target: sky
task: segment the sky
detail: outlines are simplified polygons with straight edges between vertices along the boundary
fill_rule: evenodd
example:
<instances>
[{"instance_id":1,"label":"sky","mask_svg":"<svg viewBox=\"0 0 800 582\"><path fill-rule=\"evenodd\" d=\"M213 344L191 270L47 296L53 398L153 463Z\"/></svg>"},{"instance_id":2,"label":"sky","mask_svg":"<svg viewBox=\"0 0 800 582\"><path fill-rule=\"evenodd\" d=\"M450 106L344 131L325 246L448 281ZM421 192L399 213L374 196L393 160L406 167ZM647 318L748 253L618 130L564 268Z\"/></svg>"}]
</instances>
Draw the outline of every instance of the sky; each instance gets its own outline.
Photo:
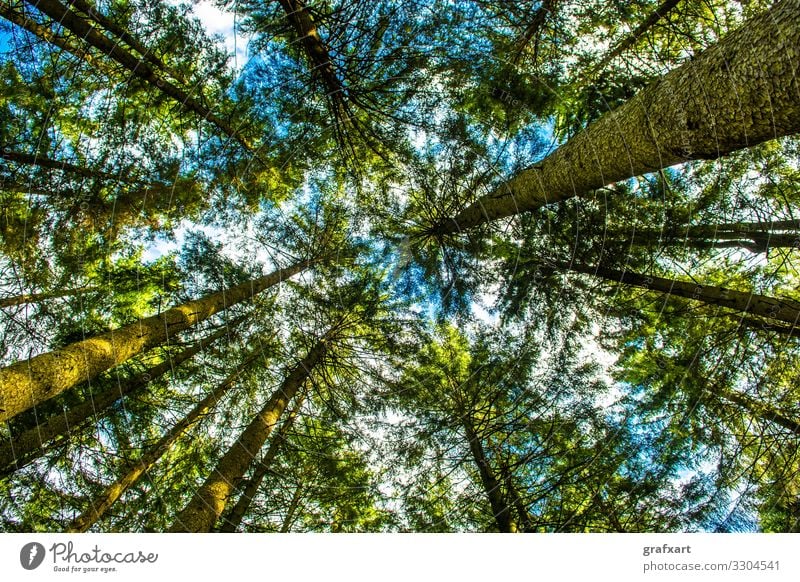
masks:
<instances>
[{"instance_id":1,"label":"sky","mask_svg":"<svg viewBox=\"0 0 800 582\"><path fill-rule=\"evenodd\" d=\"M232 56L230 65L235 71L240 71L246 63L248 58L247 49L249 38L241 34L236 16L233 13L221 10L208 0L202 0L193 4L193 12L211 35L218 35L222 37L228 54Z\"/></svg>"}]
</instances>

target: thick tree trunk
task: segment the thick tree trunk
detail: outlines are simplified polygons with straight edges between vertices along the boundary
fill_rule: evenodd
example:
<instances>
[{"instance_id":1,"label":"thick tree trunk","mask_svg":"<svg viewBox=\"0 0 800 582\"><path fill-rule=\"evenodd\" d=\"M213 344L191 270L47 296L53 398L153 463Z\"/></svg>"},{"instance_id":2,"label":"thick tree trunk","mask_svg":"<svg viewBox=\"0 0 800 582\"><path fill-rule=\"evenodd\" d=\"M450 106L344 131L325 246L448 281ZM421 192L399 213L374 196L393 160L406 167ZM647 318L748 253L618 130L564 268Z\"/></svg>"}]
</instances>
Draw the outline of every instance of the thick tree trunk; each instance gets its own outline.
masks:
<instances>
[{"instance_id":1,"label":"thick tree trunk","mask_svg":"<svg viewBox=\"0 0 800 582\"><path fill-rule=\"evenodd\" d=\"M586 194L606 185L691 160L715 159L728 153L800 131L800 85L797 78L797 63L800 59L800 0L784 0L728 35L719 43L656 81L614 111L607 113L535 166L524 171L456 215L433 227L431 233L440 235L454 233L497 219L535 210L547 204Z\"/></svg>"},{"instance_id":2,"label":"thick tree trunk","mask_svg":"<svg viewBox=\"0 0 800 582\"><path fill-rule=\"evenodd\" d=\"M85 19L57 0L23 0L86 42L124 67L135 75L174 100L182 107L195 113L215 125L230 137L236 140L248 150L252 150L251 146L232 126L215 114L183 89L167 80L142 59L123 49L121 45L99 32Z\"/></svg>"},{"instance_id":3,"label":"thick tree trunk","mask_svg":"<svg viewBox=\"0 0 800 582\"><path fill-rule=\"evenodd\" d=\"M249 468L289 403L308 378L311 370L321 362L327 350L327 339L323 338L313 347L305 358L292 369L279 389L272 395L259 413L219 462L211 474L185 507L177 516L169 532L210 532L223 512L228 501L235 488Z\"/></svg>"},{"instance_id":4,"label":"thick tree trunk","mask_svg":"<svg viewBox=\"0 0 800 582\"><path fill-rule=\"evenodd\" d=\"M6 420L82 382L91 380L101 373L151 348L164 344L181 332L221 311L250 298L270 287L306 269L314 261L308 260L274 272L265 276L172 308L161 314L147 318L110 332L99 335L0 369L0 421Z\"/></svg>"},{"instance_id":5,"label":"thick tree trunk","mask_svg":"<svg viewBox=\"0 0 800 582\"><path fill-rule=\"evenodd\" d=\"M93 395L91 399L76 405L62 413L55 414L43 420L35 427L13 436L9 441L0 445L0 476L8 474L28 465L54 446L62 442L97 418L106 414L114 404L123 398L144 388L152 381L169 372L205 349L219 339L225 337L245 318L240 317L211 335L188 348L168 358L163 362L132 378L117 382Z\"/></svg>"},{"instance_id":6,"label":"thick tree trunk","mask_svg":"<svg viewBox=\"0 0 800 582\"><path fill-rule=\"evenodd\" d=\"M489 501L491 509L499 531L503 533L511 533L514 529L509 508L504 498L499 481L495 476L489 464L480 438L477 434L467 412L462 418L462 422L473 459L478 469L482 485Z\"/></svg>"},{"instance_id":7,"label":"thick tree trunk","mask_svg":"<svg viewBox=\"0 0 800 582\"><path fill-rule=\"evenodd\" d=\"M116 501L148 471L152 468L163 455L176 441L202 418L208 414L231 389L240 375L261 355L261 351L257 349L250 352L231 374L205 397L182 419L168 431L150 448L142 456L124 475L111 484L98 496L92 500L87 510L67 526L66 531L73 533L86 531L94 525Z\"/></svg>"},{"instance_id":8,"label":"thick tree trunk","mask_svg":"<svg viewBox=\"0 0 800 582\"><path fill-rule=\"evenodd\" d=\"M52 299L78 295L97 291L100 287L92 286L81 288L50 292L40 293L24 294L0 299L0 308L15 306L31 303L35 303Z\"/></svg>"},{"instance_id":9,"label":"thick tree trunk","mask_svg":"<svg viewBox=\"0 0 800 582\"><path fill-rule=\"evenodd\" d=\"M749 313L770 319L781 321L794 325L800 324L800 303L789 299L782 299L719 287L699 285L693 282L683 281L600 267L593 267L576 263L556 263L557 268L599 277L612 281L698 301L711 305L728 308L743 313Z\"/></svg>"},{"instance_id":10,"label":"thick tree trunk","mask_svg":"<svg viewBox=\"0 0 800 582\"><path fill-rule=\"evenodd\" d=\"M271 470L272 464L285 443L286 438L293 425L303 400L301 395L296 402L295 406L271 441L268 450L252 475L248 480L244 489L236 504L224 519L219 531L226 533L235 533L239 527L262 483L267 474Z\"/></svg>"}]
</instances>

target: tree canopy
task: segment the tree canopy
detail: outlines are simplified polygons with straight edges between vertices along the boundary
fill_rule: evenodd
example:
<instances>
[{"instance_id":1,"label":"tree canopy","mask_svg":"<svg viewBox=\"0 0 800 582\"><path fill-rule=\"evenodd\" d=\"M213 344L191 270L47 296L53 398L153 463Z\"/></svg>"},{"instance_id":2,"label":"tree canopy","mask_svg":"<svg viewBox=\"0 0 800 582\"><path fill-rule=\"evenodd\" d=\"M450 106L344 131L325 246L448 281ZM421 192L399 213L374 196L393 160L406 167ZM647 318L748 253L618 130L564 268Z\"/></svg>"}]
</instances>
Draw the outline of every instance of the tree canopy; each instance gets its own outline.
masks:
<instances>
[{"instance_id":1,"label":"tree canopy","mask_svg":"<svg viewBox=\"0 0 800 582\"><path fill-rule=\"evenodd\" d=\"M365 1L0 0L0 531L193 532L585 532L800 531L800 235L800 0Z\"/></svg>"}]
</instances>

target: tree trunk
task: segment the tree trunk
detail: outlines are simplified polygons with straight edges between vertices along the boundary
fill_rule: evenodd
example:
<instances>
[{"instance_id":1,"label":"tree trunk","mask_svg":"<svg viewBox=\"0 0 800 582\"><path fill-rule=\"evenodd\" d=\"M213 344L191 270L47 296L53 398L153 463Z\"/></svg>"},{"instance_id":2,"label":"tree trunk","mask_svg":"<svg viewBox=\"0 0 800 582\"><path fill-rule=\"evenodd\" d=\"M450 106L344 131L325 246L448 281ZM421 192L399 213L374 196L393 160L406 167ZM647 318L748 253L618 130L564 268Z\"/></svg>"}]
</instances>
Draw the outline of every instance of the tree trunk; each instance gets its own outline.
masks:
<instances>
[{"instance_id":1,"label":"tree trunk","mask_svg":"<svg viewBox=\"0 0 800 582\"><path fill-rule=\"evenodd\" d=\"M697 225L669 232L655 229L638 229L634 231L606 231L606 238L613 241L620 241L640 245L666 243L700 249L725 248L743 248L754 254L765 253L771 248L800 248L800 234L794 233L780 233L769 230L758 231L753 229L722 229L715 225Z\"/></svg>"},{"instance_id":2,"label":"tree trunk","mask_svg":"<svg viewBox=\"0 0 800 582\"><path fill-rule=\"evenodd\" d=\"M0 308L22 305L22 304L35 303L51 299L73 296L98 291L99 287L95 286L42 293L24 294L0 299Z\"/></svg>"},{"instance_id":3,"label":"tree trunk","mask_svg":"<svg viewBox=\"0 0 800 582\"><path fill-rule=\"evenodd\" d=\"M280 533L288 533L290 530L294 520L295 514L302 498L303 489L303 484L301 483L296 486L285 517L280 529Z\"/></svg>"},{"instance_id":4,"label":"tree trunk","mask_svg":"<svg viewBox=\"0 0 800 582\"><path fill-rule=\"evenodd\" d=\"M712 390L712 392L717 394L722 398L740 406L748 412L754 417L772 423L776 424L788 430L796 435L800 436L800 423L743 394L728 390L720 391Z\"/></svg>"},{"instance_id":5,"label":"tree trunk","mask_svg":"<svg viewBox=\"0 0 800 582\"><path fill-rule=\"evenodd\" d=\"M0 148L0 159L4 159L18 164L35 166L48 169L53 169L70 173L86 178L117 181L118 182L130 182L119 175L96 170L53 159L37 154L29 154L10 150L4 146Z\"/></svg>"},{"instance_id":6,"label":"tree trunk","mask_svg":"<svg viewBox=\"0 0 800 582\"><path fill-rule=\"evenodd\" d=\"M181 332L221 311L250 298L270 287L304 270L315 261L307 260L277 271L265 276L172 308L165 312L123 327L11 365L0 369L0 421L6 420L82 382L91 380L101 373L151 348L164 344Z\"/></svg>"},{"instance_id":7,"label":"tree trunk","mask_svg":"<svg viewBox=\"0 0 800 582\"><path fill-rule=\"evenodd\" d=\"M800 0L783 0L695 58L660 78L617 109L604 115L535 166L522 172L453 217L445 219L430 230L434 235L452 234L497 219L535 210L545 205L584 195L609 184L691 160L715 159L728 153L800 131L800 89L796 75L796 64L800 59Z\"/></svg>"},{"instance_id":8,"label":"tree trunk","mask_svg":"<svg viewBox=\"0 0 800 582\"><path fill-rule=\"evenodd\" d=\"M168 66L149 49L145 46L128 31L103 14L94 6L90 0L70 0L71 5L78 10L84 13L89 18L102 27L110 34L117 37L125 43L132 49L140 54L144 60L156 68L167 74L180 83L185 83L185 78L181 73Z\"/></svg>"},{"instance_id":9,"label":"tree trunk","mask_svg":"<svg viewBox=\"0 0 800 582\"><path fill-rule=\"evenodd\" d=\"M0 0L0 16L2 17L44 41L60 48L64 51L72 54L89 65L93 68L102 72L107 75L111 74L109 68L103 63L96 59L87 51L75 45L69 40L61 36L56 35L47 27L41 25L26 16L24 12L22 3L18 2L19 8L15 10L7 0Z\"/></svg>"},{"instance_id":10,"label":"tree trunk","mask_svg":"<svg viewBox=\"0 0 800 582\"><path fill-rule=\"evenodd\" d=\"M91 24L57 0L23 0L86 42L124 67L133 74L173 99L183 108L190 110L216 126L230 137L236 140L248 150L252 151L251 145L225 121L215 114L184 90L157 73L148 63L123 49L121 45L96 30Z\"/></svg>"},{"instance_id":11,"label":"tree trunk","mask_svg":"<svg viewBox=\"0 0 800 582\"><path fill-rule=\"evenodd\" d=\"M599 277L612 281L698 301L708 304L728 308L743 313L751 313L755 315L796 325L800 324L800 303L789 299L778 299L773 297L712 286L701 286L696 283L640 274L629 271L622 271L600 267L595 267L574 263L572 264L559 262L555 264L557 268Z\"/></svg>"},{"instance_id":12,"label":"tree trunk","mask_svg":"<svg viewBox=\"0 0 800 582\"><path fill-rule=\"evenodd\" d=\"M517 43L517 48L514 56L511 62L516 65L519 61L527 46L533 41L534 44L532 60L535 66L538 60L539 43L544 24L547 22L548 16L557 11L559 0L543 0L532 17L525 31Z\"/></svg>"},{"instance_id":13,"label":"tree trunk","mask_svg":"<svg viewBox=\"0 0 800 582\"><path fill-rule=\"evenodd\" d=\"M129 471L110 485L98 496L91 501L88 509L66 527L66 532L85 532L97 522L105 513L122 495L125 491L136 483L144 473L150 470L162 456L185 433L203 417L227 394L243 371L262 354L259 348L250 352L232 373L221 383L200 401L186 416L168 431L136 461Z\"/></svg>"},{"instance_id":14,"label":"tree trunk","mask_svg":"<svg viewBox=\"0 0 800 582\"><path fill-rule=\"evenodd\" d=\"M468 418L469 413L465 413L462 417L462 422L473 459L477 466L482 484L489 501L491 509L499 531L503 533L510 533L514 530L508 505L505 501L499 482L493 473L487 458L480 438L477 434L470 418Z\"/></svg>"},{"instance_id":15,"label":"tree trunk","mask_svg":"<svg viewBox=\"0 0 800 582\"><path fill-rule=\"evenodd\" d=\"M0 477L25 467L53 447L48 444L57 439L57 445L93 420L106 414L114 404L123 398L145 387L150 382L162 376L196 355L219 339L229 334L245 317L240 317L211 335L159 364L132 378L118 381L94 395L88 400L76 405L62 413L55 414L43 420L37 426L12 437L8 442L0 445Z\"/></svg>"},{"instance_id":16,"label":"tree trunk","mask_svg":"<svg viewBox=\"0 0 800 582\"><path fill-rule=\"evenodd\" d=\"M179 514L170 528L169 532L210 532L223 512L228 501L235 488L249 468L289 403L308 378L311 371L323 358L327 350L327 337L320 340L302 361L295 366L286 378L282 385L269 399L262 409L219 462L205 482Z\"/></svg>"},{"instance_id":17,"label":"tree trunk","mask_svg":"<svg viewBox=\"0 0 800 582\"><path fill-rule=\"evenodd\" d=\"M513 473L505 461L501 461L500 466L500 470L506 489L508 497L512 502L516 512L523 532L534 532L535 528L529 512L521 498L514 484L514 478Z\"/></svg>"},{"instance_id":18,"label":"tree trunk","mask_svg":"<svg viewBox=\"0 0 800 582\"><path fill-rule=\"evenodd\" d=\"M321 78L329 96L336 105L337 111L341 108L345 96L343 85L337 76L327 47L318 33L316 25L302 0L278 0L295 30L311 65L312 72Z\"/></svg>"},{"instance_id":19,"label":"tree trunk","mask_svg":"<svg viewBox=\"0 0 800 582\"><path fill-rule=\"evenodd\" d=\"M224 519L219 531L226 533L234 533L238 529L265 477L272 467L272 463L280 451L292 426L302 404L303 399L301 394L296 404L279 430L271 440L270 445L264 457L259 463L255 471L248 481L236 504Z\"/></svg>"}]
</instances>

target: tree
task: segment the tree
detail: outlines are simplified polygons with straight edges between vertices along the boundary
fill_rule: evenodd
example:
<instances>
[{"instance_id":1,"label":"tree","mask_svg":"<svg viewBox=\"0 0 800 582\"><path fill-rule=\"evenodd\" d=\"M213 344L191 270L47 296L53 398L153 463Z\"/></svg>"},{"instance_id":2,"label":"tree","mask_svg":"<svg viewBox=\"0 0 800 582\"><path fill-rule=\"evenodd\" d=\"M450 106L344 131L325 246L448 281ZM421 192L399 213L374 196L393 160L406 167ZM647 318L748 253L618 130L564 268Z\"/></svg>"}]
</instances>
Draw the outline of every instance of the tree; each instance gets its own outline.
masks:
<instances>
[{"instance_id":1,"label":"tree","mask_svg":"<svg viewBox=\"0 0 800 582\"><path fill-rule=\"evenodd\" d=\"M254 462L255 454L261 448L289 404L307 380L310 373L321 361L336 330L332 328L329 333L318 340L308 353L287 375L282 385L268 400L262 409L228 451L220 460L217 466L186 506L176 517L170 532L209 532L222 514L235 484L239 482L250 465Z\"/></svg>"},{"instance_id":2,"label":"tree","mask_svg":"<svg viewBox=\"0 0 800 582\"><path fill-rule=\"evenodd\" d=\"M797 91L787 90L795 82L787 65L797 43L797 29L792 24L798 17L799 6L790 0L777 4L772 10L753 19L696 58L669 73L640 92L630 101L599 119L535 166L522 172L458 213L433 226L432 232L439 235L456 233L486 222L528 211L575 196L585 195L608 184L691 160L714 159L734 151L799 131ZM758 112L768 109L772 114L763 117ZM777 74L762 75L767 69Z\"/></svg>"},{"instance_id":3,"label":"tree","mask_svg":"<svg viewBox=\"0 0 800 582\"><path fill-rule=\"evenodd\" d=\"M46 400L81 382L88 381L107 369L119 364L149 348L163 344L176 334L235 304L244 301L302 271L315 261L304 261L254 280L172 308L159 315L149 317L129 326L76 343L56 351L43 354L0 370L0 387L3 405L0 419L5 420Z\"/></svg>"},{"instance_id":4,"label":"tree","mask_svg":"<svg viewBox=\"0 0 800 582\"><path fill-rule=\"evenodd\" d=\"M85 532L119 499L121 495L150 469L172 445L179 438L190 429L201 417L210 413L213 408L235 385L236 381L243 370L252 364L254 360L262 355L260 349L255 349L246 355L240 365L220 384L205 397L183 418L177 423L150 448L146 450L142 456L129 471L107 487L101 495L91 501L86 511L68 525L67 530L73 532Z\"/></svg>"}]
</instances>

